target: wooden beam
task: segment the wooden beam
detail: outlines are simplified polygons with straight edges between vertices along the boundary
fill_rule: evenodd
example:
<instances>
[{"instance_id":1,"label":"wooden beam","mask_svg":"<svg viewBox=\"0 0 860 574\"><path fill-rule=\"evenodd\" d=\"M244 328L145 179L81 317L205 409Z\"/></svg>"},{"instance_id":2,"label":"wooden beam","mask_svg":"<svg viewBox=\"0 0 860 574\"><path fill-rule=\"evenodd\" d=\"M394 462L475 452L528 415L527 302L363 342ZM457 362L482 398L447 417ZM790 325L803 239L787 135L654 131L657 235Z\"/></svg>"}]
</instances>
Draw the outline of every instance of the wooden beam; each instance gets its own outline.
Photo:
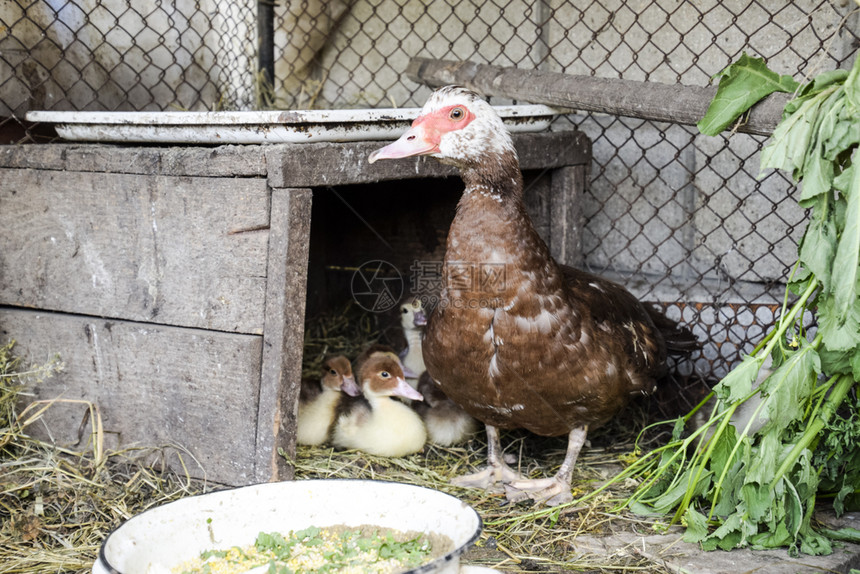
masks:
<instances>
[{"instance_id":1,"label":"wooden beam","mask_svg":"<svg viewBox=\"0 0 860 574\"><path fill-rule=\"evenodd\" d=\"M368 154L389 142L370 142L285 144L267 146L268 183L272 188L291 187L317 187L377 182L387 180L455 176L459 173L456 168L442 164L435 159L424 156L382 161L372 165L367 162ZM513 134L513 140L518 153L522 169L544 169L585 164L591 162L591 143L585 134L576 131Z\"/></svg>"},{"instance_id":2,"label":"wooden beam","mask_svg":"<svg viewBox=\"0 0 860 574\"><path fill-rule=\"evenodd\" d=\"M583 212L583 193L587 186L588 178L588 170L586 166L570 166L554 170L552 174L550 209L550 248L553 258L562 264L575 266L583 264L584 256L582 250L582 237L585 221L585 216Z\"/></svg>"},{"instance_id":3,"label":"wooden beam","mask_svg":"<svg viewBox=\"0 0 860 574\"><path fill-rule=\"evenodd\" d=\"M495 96L577 110L689 125L695 125L704 115L716 92L716 87L699 87L565 74L561 73L492 66L465 61L453 61L412 58L406 72L407 76L414 81L434 87L451 84L458 84L488 96ZM751 109L748 119L736 131L760 135L770 135L778 123L789 94L777 93L766 98Z\"/></svg>"},{"instance_id":4,"label":"wooden beam","mask_svg":"<svg viewBox=\"0 0 860 574\"><path fill-rule=\"evenodd\" d=\"M308 189L272 189L271 228L269 239L264 338L257 426L256 459L256 480L260 482L293 479L294 469L278 451L282 450L291 458L295 458L297 409L301 380L306 291L311 218L312 191Z\"/></svg>"},{"instance_id":5,"label":"wooden beam","mask_svg":"<svg viewBox=\"0 0 860 574\"><path fill-rule=\"evenodd\" d=\"M0 146L0 166L8 168L28 168L46 170L181 176L220 177L258 177L266 175L265 146L229 145L215 147L193 146L148 147L113 144L73 143L53 143L49 145L37 145L29 144Z\"/></svg>"}]
</instances>

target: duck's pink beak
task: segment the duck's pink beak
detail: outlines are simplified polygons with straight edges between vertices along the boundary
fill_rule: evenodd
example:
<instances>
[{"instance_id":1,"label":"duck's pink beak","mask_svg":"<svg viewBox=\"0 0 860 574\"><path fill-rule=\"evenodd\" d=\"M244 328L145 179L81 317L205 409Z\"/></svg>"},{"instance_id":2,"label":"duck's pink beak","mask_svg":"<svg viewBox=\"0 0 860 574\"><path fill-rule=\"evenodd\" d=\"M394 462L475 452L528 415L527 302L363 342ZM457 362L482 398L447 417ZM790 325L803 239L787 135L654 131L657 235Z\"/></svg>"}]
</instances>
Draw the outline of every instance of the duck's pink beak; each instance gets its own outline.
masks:
<instances>
[{"instance_id":1,"label":"duck's pink beak","mask_svg":"<svg viewBox=\"0 0 860 574\"><path fill-rule=\"evenodd\" d=\"M420 123L416 120L412 127L408 130L396 141L386 146L371 153L368 160L371 164L380 159L392 159L431 154L439 151L439 142L434 140L425 128L425 123Z\"/></svg>"},{"instance_id":2,"label":"duck's pink beak","mask_svg":"<svg viewBox=\"0 0 860 574\"><path fill-rule=\"evenodd\" d=\"M405 379L401 377L397 377L397 386L393 389L392 393L394 396L398 396L409 399L416 400L423 400L423 395L407 383Z\"/></svg>"},{"instance_id":3,"label":"duck's pink beak","mask_svg":"<svg viewBox=\"0 0 860 574\"><path fill-rule=\"evenodd\" d=\"M413 324L417 327L421 327L426 326L427 322L427 316L423 310L419 310L414 313L413 318Z\"/></svg>"},{"instance_id":4,"label":"duck's pink beak","mask_svg":"<svg viewBox=\"0 0 860 574\"><path fill-rule=\"evenodd\" d=\"M355 397L360 395L361 391L356 382L354 376L344 376L343 381L341 385L341 390L347 394L347 395Z\"/></svg>"}]
</instances>

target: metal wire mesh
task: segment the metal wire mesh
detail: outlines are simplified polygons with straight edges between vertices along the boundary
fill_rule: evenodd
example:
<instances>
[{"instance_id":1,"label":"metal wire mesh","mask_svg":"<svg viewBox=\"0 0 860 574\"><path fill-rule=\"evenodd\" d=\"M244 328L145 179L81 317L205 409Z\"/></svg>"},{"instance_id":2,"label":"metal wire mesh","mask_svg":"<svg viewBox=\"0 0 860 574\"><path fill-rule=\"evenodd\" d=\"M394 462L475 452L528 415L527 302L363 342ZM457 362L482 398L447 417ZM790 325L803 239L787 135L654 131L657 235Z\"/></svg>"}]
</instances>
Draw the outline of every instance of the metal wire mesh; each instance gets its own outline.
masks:
<instances>
[{"instance_id":1,"label":"metal wire mesh","mask_svg":"<svg viewBox=\"0 0 860 574\"><path fill-rule=\"evenodd\" d=\"M275 3L273 86L261 81L255 67L258 51L257 2L249 0L141 0L23 0L0 2L0 134L5 142L38 140L39 130L20 121L29 109L129 110L244 109L262 105L289 108L420 106L431 90L403 77L409 58L418 56L641 81L701 85L745 51L765 58L772 68L797 78L850 64L858 42L857 18L847 0L754 0L640 1L482 0L439 2L412 0L288 0ZM705 138L692 127L597 114L572 114L557 122L553 129L581 129L594 141L594 159L585 203L584 262L591 270L622 280L641 298L664 303L670 314L692 326L707 344L694 366L712 379L721 376L775 319L806 217L791 198L793 183L780 173L758 178L758 158L765 138L745 135Z\"/></svg>"}]
</instances>

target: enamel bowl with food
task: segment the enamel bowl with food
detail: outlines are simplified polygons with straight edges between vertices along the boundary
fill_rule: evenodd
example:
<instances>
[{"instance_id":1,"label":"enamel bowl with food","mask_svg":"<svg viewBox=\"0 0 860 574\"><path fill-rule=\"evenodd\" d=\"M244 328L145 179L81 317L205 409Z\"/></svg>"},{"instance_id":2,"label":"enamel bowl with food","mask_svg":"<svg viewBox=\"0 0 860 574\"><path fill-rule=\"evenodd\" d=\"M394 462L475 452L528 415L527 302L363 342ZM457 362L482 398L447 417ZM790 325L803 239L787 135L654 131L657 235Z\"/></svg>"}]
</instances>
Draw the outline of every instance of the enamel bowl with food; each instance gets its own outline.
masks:
<instances>
[{"instance_id":1,"label":"enamel bowl with food","mask_svg":"<svg viewBox=\"0 0 860 574\"><path fill-rule=\"evenodd\" d=\"M185 498L144 512L126 521L105 539L92 574L169 574L179 566L207 551L253 544L260 532L276 532L284 534L313 526L321 528L341 526L352 527L369 526L406 532L417 532L444 542L441 555L406 572L449 574L487 572L491 570L458 565L460 557L478 538L482 525L480 517L472 507L454 497L436 490L399 483L367 480L302 480L253 485Z\"/></svg>"}]
</instances>

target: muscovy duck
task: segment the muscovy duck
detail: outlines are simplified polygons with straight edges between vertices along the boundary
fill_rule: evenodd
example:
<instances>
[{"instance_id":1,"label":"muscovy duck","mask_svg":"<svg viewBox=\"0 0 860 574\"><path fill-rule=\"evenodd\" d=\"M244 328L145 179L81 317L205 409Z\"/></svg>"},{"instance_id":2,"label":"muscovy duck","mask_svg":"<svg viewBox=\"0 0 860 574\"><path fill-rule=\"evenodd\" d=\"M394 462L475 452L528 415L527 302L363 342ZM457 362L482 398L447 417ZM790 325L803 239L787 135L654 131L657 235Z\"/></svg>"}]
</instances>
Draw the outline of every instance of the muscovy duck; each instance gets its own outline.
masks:
<instances>
[{"instance_id":1,"label":"muscovy duck","mask_svg":"<svg viewBox=\"0 0 860 574\"><path fill-rule=\"evenodd\" d=\"M446 395L487 426L489 466L476 474L456 479L457 484L505 491L509 501L529 499L554 505L570 501L572 471L589 429L609 421L633 396L653 392L656 379L664 373L668 342L682 349L695 345L695 339L649 305L644 305L621 286L589 273L558 265L537 233L523 205L523 181L511 136L491 106L472 91L449 85L433 92L409 130L393 143L370 154L369 161L427 155L459 168L465 187L449 232L443 269L444 285L437 310L430 316L422 346L427 370ZM568 435L567 456L552 478L526 479L509 467L501 455L498 429L523 428L542 436ZM492 272L496 279L485 282L480 279Z\"/></svg>"}]
</instances>

